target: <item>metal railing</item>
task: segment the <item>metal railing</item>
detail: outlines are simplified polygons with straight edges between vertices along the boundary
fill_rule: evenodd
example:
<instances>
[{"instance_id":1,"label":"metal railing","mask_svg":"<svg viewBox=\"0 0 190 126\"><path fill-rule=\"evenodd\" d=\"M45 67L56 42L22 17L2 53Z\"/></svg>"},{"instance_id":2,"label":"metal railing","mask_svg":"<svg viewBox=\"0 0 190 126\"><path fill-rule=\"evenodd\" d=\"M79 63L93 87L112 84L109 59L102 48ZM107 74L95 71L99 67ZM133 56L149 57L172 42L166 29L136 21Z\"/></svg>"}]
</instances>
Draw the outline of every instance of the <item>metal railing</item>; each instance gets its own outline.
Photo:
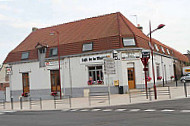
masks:
<instances>
[{"instance_id":1,"label":"metal railing","mask_svg":"<svg viewBox=\"0 0 190 126\"><path fill-rule=\"evenodd\" d=\"M5 109L5 99L0 99L0 106L4 107L2 108Z\"/></svg>"},{"instance_id":2,"label":"metal railing","mask_svg":"<svg viewBox=\"0 0 190 126\"><path fill-rule=\"evenodd\" d=\"M91 106L91 102L92 100L96 101L101 101L102 103L106 101L107 99L109 103L110 106L110 96L109 92L89 92L89 96L88 97L89 101L89 105ZM101 102L99 102L99 103L100 103Z\"/></svg>"},{"instance_id":3,"label":"metal railing","mask_svg":"<svg viewBox=\"0 0 190 126\"><path fill-rule=\"evenodd\" d=\"M54 98L54 108L56 109L58 104L69 104L70 109L71 107L71 96L69 95L64 95L61 99L56 97L55 95Z\"/></svg>"},{"instance_id":4,"label":"metal railing","mask_svg":"<svg viewBox=\"0 0 190 126\"><path fill-rule=\"evenodd\" d=\"M31 110L32 108L32 106L38 106L39 104L41 110L42 108L42 98L40 97L30 97L29 100L29 105Z\"/></svg>"},{"instance_id":5,"label":"metal railing","mask_svg":"<svg viewBox=\"0 0 190 126\"><path fill-rule=\"evenodd\" d=\"M151 88L148 88L148 95L147 97L146 91L143 87L142 89L129 89L129 96L130 104L132 102L132 98L139 97L145 97L145 99L148 99L148 96L150 101L152 100L151 97L151 92L152 94Z\"/></svg>"},{"instance_id":6,"label":"metal railing","mask_svg":"<svg viewBox=\"0 0 190 126\"><path fill-rule=\"evenodd\" d=\"M171 100L171 94L170 87L168 86L164 86L166 87L157 88L157 93L158 97L160 95L168 95Z\"/></svg>"}]
</instances>

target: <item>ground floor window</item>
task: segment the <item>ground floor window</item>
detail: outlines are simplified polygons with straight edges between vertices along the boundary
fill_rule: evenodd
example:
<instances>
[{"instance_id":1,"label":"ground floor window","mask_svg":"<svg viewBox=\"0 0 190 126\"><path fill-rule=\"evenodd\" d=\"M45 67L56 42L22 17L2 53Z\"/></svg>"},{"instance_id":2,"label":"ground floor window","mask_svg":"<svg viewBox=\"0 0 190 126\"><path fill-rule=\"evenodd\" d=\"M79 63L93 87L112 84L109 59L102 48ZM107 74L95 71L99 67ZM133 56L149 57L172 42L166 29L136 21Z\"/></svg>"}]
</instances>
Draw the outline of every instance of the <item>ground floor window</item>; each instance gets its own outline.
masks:
<instances>
[{"instance_id":1,"label":"ground floor window","mask_svg":"<svg viewBox=\"0 0 190 126\"><path fill-rule=\"evenodd\" d=\"M158 64L157 63L156 67L157 79L160 80L163 78L160 76L160 65Z\"/></svg>"},{"instance_id":2,"label":"ground floor window","mask_svg":"<svg viewBox=\"0 0 190 126\"><path fill-rule=\"evenodd\" d=\"M102 66L90 66L88 67L89 79L88 83L89 85L96 84L103 84L103 75Z\"/></svg>"}]
</instances>

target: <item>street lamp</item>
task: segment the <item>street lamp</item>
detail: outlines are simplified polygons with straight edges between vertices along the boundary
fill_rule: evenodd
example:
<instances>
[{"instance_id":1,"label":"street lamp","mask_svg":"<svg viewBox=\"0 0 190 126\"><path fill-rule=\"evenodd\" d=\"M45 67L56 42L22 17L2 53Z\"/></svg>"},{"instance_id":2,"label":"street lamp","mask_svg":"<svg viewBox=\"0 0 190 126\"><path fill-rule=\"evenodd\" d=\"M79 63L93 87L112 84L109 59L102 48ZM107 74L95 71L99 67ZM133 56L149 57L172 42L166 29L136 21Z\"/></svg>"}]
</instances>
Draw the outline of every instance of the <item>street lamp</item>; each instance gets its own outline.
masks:
<instances>
[{"instance_id":1,"label":"street lamp","mask_svg":"<svg viewBox=\"0 0 190 126\"><path fill-rule=\"evenodd\" d=\"M155 76L154 65L153 52L153 48L151 48L152 62L152 66L153 78L154 84L153 82L154 86L154 91L155 99L157 99L156 85L155 82ZM151 21L149 21L149 27L150 33L146 35L151 37L148 38L150 38L150 42L153 46L152 41L151 34L157 30L158 30L164 27L166 25L162 24L158 25L159 26L155 29L151 31Z\"/></svg>"},{"instance_id":2,"label":"street lamp","mask_svg":"<svg viewBox=\"0 0 190 126\"><path fill-rule=\"evenodd\" d=\"M56 32L57 36L57 40L58 44L57 42L58 52L58 59L59 69L58 67L59 71L59 77L60 91L60 99L62 99L61 88L61 82L60 69L60 52L59 39L59 32L57 30L53 30L50 34L50 35L54 35ZM57 89L57 85L56 84L56 89ZM56 91L57 91L57 90L56 90Z\"/></svg>"}]
</instances>

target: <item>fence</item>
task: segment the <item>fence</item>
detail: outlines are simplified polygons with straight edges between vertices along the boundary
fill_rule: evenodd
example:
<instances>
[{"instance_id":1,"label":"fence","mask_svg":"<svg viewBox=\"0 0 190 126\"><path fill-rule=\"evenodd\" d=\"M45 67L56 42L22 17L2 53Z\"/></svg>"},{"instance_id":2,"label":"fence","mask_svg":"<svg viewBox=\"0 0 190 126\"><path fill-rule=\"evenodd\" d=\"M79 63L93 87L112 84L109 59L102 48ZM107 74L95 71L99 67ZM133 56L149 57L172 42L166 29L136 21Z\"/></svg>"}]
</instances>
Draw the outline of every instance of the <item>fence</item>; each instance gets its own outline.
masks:
<instances>
[{"instance_id":1,"label":"fence","mask_svg":"<svg viewBox=\"0 0 190 126\"><path fill-rule=\"evenodd\" d=\"M5 99L0 99L0 106L3 106L3 109L5 109Z\"/></svg>"},{"instance_id":2,"label":"fence","mask_svg":"<svg viewBox=\"0 0 190 126\"><path fill-rule=\"evenodd\" d=\"M109 92L89 92L89 98L88 96L89 101L89 105L91 106L91 102L92 100L97 101L101 100L99 101L104 102L107 100L108 100L110 106L110 96Z\"/></svg>"},{"instance_id":3,"label":"fence","mask_svg":"<svg viewBox=\"0 0 190 126\"><path fill-rule=\"evenodd\" d=\"M70 109L71 107L71 96L69 95L65 95L61 98L63 99L56 98L56 96L54 96L54 108L56 109L58 104L69 104Z\"/></svg>"},{"instance_id":4,"label":"fence","mask_svg":"<svg viewBox=\"0 0 190 126\"><path fill-rule=\"evenodd\" d=\"M38 106L39 104L41 110L42 108L42 101L41 97L30 97L29 100L29 105L31 110L32 108L32 106Z\"/></svg>"},{"instance_id":5,"label":"fence","mask_svg":"<svg viewBox=\"0 0 190 126\"><path fill-rule=\"evenodd\" d=\"M147 96L146 92L144 88L142 89L130 89L129 92L129 96L130 104L132 102L132 98L139 97L145 97L147 100L149 95L149 100L151 101L152 100L151 97L151 92L152 94L151 88L148 88L148 93L147 91L148 95Z\"/></svg>"},{"instance_id":6,"label":"fence","mask_svg":"<svg viewBox=\"0 0 190 126\"><path fill-rule=\"evenodd\" d=\"M157 88L157 95L159 98L159 95L168 95L171 100L171 94L170 87L168 86L164 86L166 87Z\"/></svg>"}]
</instances>

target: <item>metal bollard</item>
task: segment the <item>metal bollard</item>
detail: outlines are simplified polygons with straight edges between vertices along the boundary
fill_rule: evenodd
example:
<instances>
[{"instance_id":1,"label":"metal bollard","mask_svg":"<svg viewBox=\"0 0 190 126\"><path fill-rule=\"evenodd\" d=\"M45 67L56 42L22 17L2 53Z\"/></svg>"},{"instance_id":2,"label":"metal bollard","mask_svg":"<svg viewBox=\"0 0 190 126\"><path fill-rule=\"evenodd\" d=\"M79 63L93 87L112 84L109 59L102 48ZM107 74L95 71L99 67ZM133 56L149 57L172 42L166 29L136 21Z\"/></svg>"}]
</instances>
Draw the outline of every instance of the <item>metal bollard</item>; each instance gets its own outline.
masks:
<instances>
[{"instance_id":1,"label":"metal bollard","mask_svg":"<svg viewBox=\"0 0 190 126\"><path fill-rule=\"evenodd\" d=\"M18 97L20 98L20 108L22 111L23 106L22 101L22 97Z\"/></svg>"},{"instance_id":2,"label":"metal bollard","mask_svg":"<svg viewBox=\"0 0 190 126\"><path fill-rule=\"evenodd\" d=\"M42 111L42 98L40 96L40 107Z\"/></svg>"},{"instance_id":3,"label":"metal bollard","mask_svg":"<svg viewBox=\"0 0 190 126\"><path fill-rule=\"evenodd\" d=\"M187 97L187 93L186 82L184 82L184 87L185 97Z\"/></svg>"},{"instance_id":4,"label":"metal bollard","mask_svg":"<svg viewBox=\"0 0 190 126\"><path fill-rule=\"evenodd\" d=\"M149 97L150 101L152 101L151 94L151 88L148 88L149 92Z\"/></svg>"},{"instance_id":5,"label":"metal bollard","mask_svg":"<svg viewBox=\"0 0 190 126\"><path fill-rule=\"evenodd\" d=\"M11 109L13 110L14 109L13 102L13 97L11 97Z\"/></svg>"}]
</instances>

